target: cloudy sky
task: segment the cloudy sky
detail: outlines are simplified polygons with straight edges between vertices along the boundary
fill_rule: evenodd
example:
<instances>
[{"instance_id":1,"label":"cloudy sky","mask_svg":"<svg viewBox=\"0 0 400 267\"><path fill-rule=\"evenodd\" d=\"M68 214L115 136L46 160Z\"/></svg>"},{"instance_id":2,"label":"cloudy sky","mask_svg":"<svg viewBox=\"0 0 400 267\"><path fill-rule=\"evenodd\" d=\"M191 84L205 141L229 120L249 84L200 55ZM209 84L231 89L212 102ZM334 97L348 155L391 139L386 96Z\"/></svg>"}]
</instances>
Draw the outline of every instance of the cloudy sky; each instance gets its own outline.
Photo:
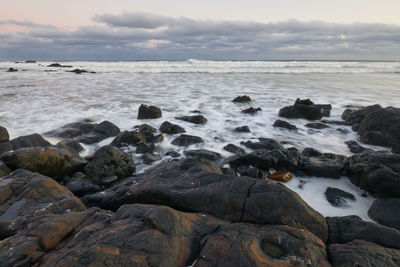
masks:
<instances>
[{"instance_id":1,"label":"cloudy sky","mask_svg":"<svg viewBox=\"0 0 400 267\"><path fill-rule=\"evenodd\" d=\"M148 0L144 1L128 0L56 0L0 0L0 60L20 60L27 59L56 60L129 60L186 59L190 58L223 60L229 59L367 59L400 60L400 0L282 0L278 1L262 0L205 0L201 1L187 0Z\"/></svg>"}]
</instances>

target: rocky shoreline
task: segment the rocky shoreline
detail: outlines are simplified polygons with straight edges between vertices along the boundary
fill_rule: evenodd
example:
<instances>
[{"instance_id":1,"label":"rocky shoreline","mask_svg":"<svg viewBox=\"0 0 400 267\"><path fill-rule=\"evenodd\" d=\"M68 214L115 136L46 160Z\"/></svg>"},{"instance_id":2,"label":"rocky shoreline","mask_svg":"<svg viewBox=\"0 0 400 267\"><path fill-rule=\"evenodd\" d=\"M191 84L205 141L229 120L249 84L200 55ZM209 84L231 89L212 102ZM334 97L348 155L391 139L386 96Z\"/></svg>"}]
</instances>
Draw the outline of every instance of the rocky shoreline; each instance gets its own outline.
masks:
<instances>
[{"instance_id":1,"label":"rocky shoreline","mask_svg":"<svg viewBox=\"0 0 400 267\"><path fill-rule=\"evenodd\" d=\"M270 123L287 131L296 131L296 126L283 119L309 119L308 128L319 129L336 125L351 125L362 143L387 147L392 150L375 151L364 147L353 139L345 142L354 154L350 157L331 153L322 153L312 148L299 149L286 146L272 139L260 137L257 142L245 140L240 145L228 144L223 148L232 154L226 158L211 150L189 148L205 141L199 136L185 134L184 127L166 121L160 125L141 124L130 131L122 131L112 122L95 123L89 120L70 123L48 132L43 136L63 139L54 146L37 133L10 140L7 129L0 126L0 266L224 266L400 266L400 109L377 105L345 111L340 122L328 120L332 107L328 104L315 104L309 99L297 99L294 105L282 108L279 112L280 120ZM310 176L336 179L347 175L352 183L377 199L367 213L376 223L364 221L357 216L325 217L313 209L297 194L283 184L294 177ZM328 188L324 195L334 207L344 207L354 199L353 195L337 188ZM154 106L140 105L137 118L148 120L162 117L162 110ZM186 148L183 154L173 150L161 153L158 146L164 142L164 135L174 135L173 145ZM87 157L81 157L82 144L95 144L109 138L114 139ZM184 115L175 119L202 126L212 119L199 114ZM138 165L161 161L143 172L135 173ZM249 96L240 96L232 100L236 103L252 102ZM132 148L141 160L136 162L125 148ZM251 116L263 107L242 110ZM233 130L244 132L251 131L244 126Z\"/></svg>"}]
</instances>

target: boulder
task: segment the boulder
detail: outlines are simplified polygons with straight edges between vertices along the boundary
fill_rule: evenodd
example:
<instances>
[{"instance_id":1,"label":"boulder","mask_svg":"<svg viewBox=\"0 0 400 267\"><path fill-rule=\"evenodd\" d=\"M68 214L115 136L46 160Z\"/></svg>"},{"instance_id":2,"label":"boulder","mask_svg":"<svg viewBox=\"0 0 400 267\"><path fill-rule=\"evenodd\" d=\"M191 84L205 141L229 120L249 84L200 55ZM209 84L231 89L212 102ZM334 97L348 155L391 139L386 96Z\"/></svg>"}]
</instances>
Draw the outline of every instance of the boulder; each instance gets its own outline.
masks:
<instances>
[{"instance_id":1,"label":"boulder","mask_svg":"<svg viewBox=\"0 0 400 267\"><path fill-rule=\"evenodd\" d=\"M352 194L337 188L328 187L324 193L326 198L331 205L335 207L348 207L347 200L350 200L355 201L355 196Z\"/></svg>"},{"instance_id":2,"label":"boulder","mask_svg":"<svg viewBox=\"0 0 400 267\"><path fill-rule=\"evenodd\" d=\"M117 136L120 132L120 130L117 126L112 123L108 121L104 121L99 124L95 125L93 129L89 132L82 135L77 138L77 141L80 142L87 144L92 144L97 143L109 137Z\"/></svg>"},{"instance_id":3,"label":"boulder","mask_svg":"<svg viewBox=\"0 0 400 267\"><path fill-rule=\"evenodd\" d=\"M154 144L152 143L150 143L140 142L136 144L136 153L142 154L147 153L153 153L157 151L157 150Z\"/></svg>"},{"instance_id":4,"label":"boulder","mask_svg":"<svg viewBox=\"0 0 400 267\"><path fill-rule=\"evenodd\" d=\"M342 119L349 124L353 126L353 130L358 131L359 126L366 115L372 112L374 112L382 109L383 108L379 105L371 105L373 106L369 106L356 110L347 109L343 112L342 117Z\"/></svg>"},{"instance_id":5,"label":"boulder","mask_svg":"<svg viewBox=\"0 0 400 267\"><path fill-rule=\"evenodd\" d=\"M389 248L400 249L400 231L395 229L380 225L375 223L363 221L360 217L353 215L349 216L341 217L326 217L329 229L329 233L328 244L343 244L354 240L359 239L371 242L381 246Z\"/></svg>"},{"instance_id":6,"label":"boulder","mask_svg":"<svg viewBox=\"0 0 400 267\"><path fill-rule=\"evenodd\" d=\"M56 146L60 148L64 148L69 149L77 153L79 153L85 150L79 142L73 139L67 138L69 139L65 139L57 143Z\"/></svg>"},{"instance_id":7,"label":"boulder","mask_svg":"<svg viewBox=\"0 0 400 267\"><path fill-rule=\"evenodd\" d=\"M245 150L242 148L233 144L229 144L223 147L223 149L227 151L235 154L240 155L245 153Z\"/></svg>"},{"instance_id":8,"label":"boulder","mask_svg":"<svg viewBox=\"0 0 400 267\"><path fill-rule=\"evenodd\" d=\"M88 71L83 69L75 69L71 71L66 71L68 72L72 72L76 74L80 74L85 73L95 74L97 72L92 71Z\"/></svg>"},{"instance_id":9,"label":"boulder","mask_svg":"<svg viewBox=\"0 0 400 267\"><path fill-rule=\"evenodd\" d=\"M118 147L121 147L125 145L135 145L139 143L139 142L143 142L147 141L145 137L141 134L135 131L123 131L115 137L113 141L112 140L111 145Z\"/></svg>"},{"instance_id":10,"label":"boulder","mask_svg":"<svg viewBox=\"0 0 400 267\"><path fill-rule=\"evenodd\" d=\"M212 151L204 149L200 149L196 150L189 150L184 152L186 156L193 158L202 158L207 159L213 161L217 160L221 158L221 156L219 153Z\"/></svg>"},{"instance_id":11,"label":"boulder","mask_svg":"<svg viewBox=\"0 0 400 267\"><path fill-rule=\"evenodd\" d=\"M18 72L18 69L10 68L6 71L9 72Z\"/></svg>"},{"instance_id":12,"label":"boulder","mask_svg":"<svg viewBox=\"0 0 400 267\"><path fill-rule=\"evenodd\" d=\"M321 153L315 150L305 149L301 154L301 165L299 166L299 170L306 174L311 176L332 178L339 179L341 175L345 174L345 169L347 162L347 157L331 153Z\"/></svg>"},{"instance_id":13,"label":"boulder","mask_svg":"<svg viewBox=\"0 0 400 267\"><path fill-rule=\"evenodd\" d=\"M46 136L62 138L74 138L90 132L96 125L95 123L94 123L90 120L86 119L81 121L67 124L59 128L45 133Z\"/></svg>"},{"instance_id":14,"label":"boulder","mask_svg":"<svg viewBox=\"0 0 400 267\"><path fill-rule=\"evenodd\" d=\"M90 179L86 179L78 177L74 177L64 185L73 193L73 194L79 197L96 192L100 191L101 189L98 185L94 184Z\"/></svg>"},{"instance_id":15,"label":"boulder","mask_svg":"<svg viewBox=\"0 0 400 267\"><path fill-rule=\"evenodd\" d=\"M160 129L161 132L167 134L173 134L184 133L185 131L185 129L179 125L173 124L167 121L166 121L161 124Z\"/></svg>"},{"instance_id":16,"label":"boulder","mask_svg":"<svg viewBox=\"0 0 400 267\"><path fill-rule=\"evenodd\" d=\"M171 150L172 151L167 151L165 154L165 156L169 156L173 158L177 158L182 156L181 155L179 152Z\"/></svg>"},{"instance_id":17,"label":"boulder","mask_svg":"<svg viewBox=\"0 0 400 267\"><path fill-rule=\"evenodd\" d=\"M204 124L208 121L207 120L204 116L200 115L196 115L192 116L187 116L175 117L176 119L185 121L190 123L197 124Z\"/></svg>"},{"instance_id":18,"label":"boulder","mask_svg":"<svg viewBox=\"0 0 400 267\"><path fill-rule=\"evenodd\" d=\"M288 106L283 108L279 110L279 116L287 118L301 118L309 120L319 120L325 116L329 117L331 109L332 109L331 105L327 104L314 104L311 100L307 99L303 100L297 99L293 106Z\"/></svg>"},{"instance_id":19,"label":"boulder","mask_svg":"<svg viewBox=\"0 0 400 267\"><path fill-rule=\"evenodd\" d=\"M2 177L8 175L11 171L8 167L4 162L0 161L0 177Z\"/></svg>"},{"instance_id":20,"label":"boulder","mask_svg":"<svg viewBox=\"0 0 400 267\"><path fill-rule=\"evenodd\" d=\"M148 132L155 133L158 131L155 128L147 124L140 124L142 125L138 125L134 126L134 129L139 132Z\"/></svg>"},{"instance_id":21,"label":"boulder","mask_svg":"<svg viewBox=\"0 0 400 267\"><path fill-rule=\"evenodd\" d=\"M248 126L240 126L242 127L238 127L233 130L236 132L240 132L249 133L251 132Z\"/></svg>"},{"instance_id":22,"label":"boulder","mask_svg":"<svg viewBox=\"0 0 400 267\"><path fill-rule=\"evenodd\" d=\"M6 128L1 126L0 127L0 155L5 152L12 150L12 146L9 140L9 134Z\"/></svg>"},{"instance_id":23,"label":"boulder","mask_svg":"<svg viewBox=\"0 0 400 267\"><path fill-rule=\"evenodd\" d=\"M246 176L258 179L266 179L266 173L263 171L251 166L244 166L246 165L236 168L236 172L240 174L242 176ZM236 176L235 174L234 176Z\"/></svg>"},{"instance_id":24,"label":"boulder","mask_svg":"<svg viewBox=\"0 0 400 267\"><path fill-rule=\"evenodd\" d=\"M65 68L69 68L73 66L69 65L62 65L58 63L53 63L47 66L48 67L54 67Z\"/></svg>"},{"instance_id":25,"label":"boulder","mask_svg":"<svg viewBox=\"0 0 400 267\"><path fill-rule=\"evenodd\" d=\"M259 149L272 150L276 149L283 150L284 148L283 146L276 141L272 139L268 138L259 138L259 142L250 142L252 141L241 142L241 144L251 149L255 150Z\"/></svg>"},{"instance_id":26,"label":"boulder","mask_svg":"<svg viewBox=\"0 0 400 267\"><path fill-rule=\"evenodd\" d=\"M85 172L90 178L93 181L97 184L102 184L102 179L116 175L120 178L126 177L130 175L135 171L136 167L132 157L128 154L118 149L111 145L107 145L100 148L96 151L85 168Z\"/></svg>"},{"instance_id":27,"label":"boulder","mask_svg":"<svg viewBox=\"0 0 400 267\"><path fill-rule=\"evenodd\" d=\"M362 146L358 143L356 141L348 140L350 141L346 141L345 143L349 149L351 153L360 153L366 151L371 151L371 149L366 148Z\"/></svg>"},{"instance_id":28,"label":"boulder","mask_svg":"<svg viewBox=\"0 0 400 267\"><path fill-rule=\"evenodd\" d=\"M36 147L32 148L23 148L7 152L1 155L0 158L11 170L24 169L42 174L57 179L61 178L65 175L72 173L79 170L85 166L87 162L78 155L66 149L51 147L43 148Z\"/></svg>"},{"instance_id":29,"label":"boulder","mask_svg":"<svg viewBox=\"0 0 400 267\"><path fill-rule=\"evenodd\" d=\"M263 111L262 110L260 107L256 108L251 107L246 109L245 109L241 111L242 113L254 115L255 114L259 111Z\"/></svg>"},{"instance_id":30,"label":"boulder","mask_svg":"<svg viewBox=\"0 0 400 267\"><path fill-rule=\"evenodd\" d=\"M181 146L188 146L194 144L202 143L204 142L203 139L197 136L188 135L184 134L181 135L172 141L173 146L174 145Z\"/></svg>"},{"instance_id":31,"label":"boulder","mask_svg":"<svg viewBox=\"0 0 400 267\"><path fill-rule=\"evenodd\" d=\"M47 141L40 135L36 133L31 135L23 136L19 137L12 140L10 142L14 150L21 148L38 147L48 147L52 145Z\"/></svg>"},{"instance_id":32,"label":"boulder","mask_svg":"<svg viewBox=\"0 0 400 267\"><path fill-rule=\"evenodd\" d=\"M377 199L368 211L369 217L380 224L400 230L400 198L389 198L387 199Z\"/></svg>"},{"instance_id":33,"label":"boulder","mask_svg":"<svg viewBox=\"0 0 400 267\"><path fill-rule=\"evenodd\" d=\"M387 248L362 240L355 240L345 244L332 244L328 246L328 251L329 257L333 266L379 266L392 267L399 266L400 260L400 250Z\"/></svg>"},{"instance_id":34,"label":"boulder","mask_svg":"<svg viewBox=\"0 0 400 267\"><path fill-rule=\"evenodd\" d=\"M305 124L306 127L316 129L320 129L331 128L326 124L318 122L313 122L315 123L309 123Z\"/></svg>"},{"instance_id":35,"label":"boulder","mask_svg":"<svg viewBox=\"0 0 400 267\"><path fill-rule=\"evenodd\" d=\"M294 125L289 123L289 122L281 120L279 120L279 119L275 121L273 125L274 127L283 128L290 130L297 130L297 127Z\"/></svg>"},{"instance_id":36,"label":"boulder","mask_svg":"<svg viewBox=\"0 0 400 267\"><path fill-rule=\"evenodd\" d=\"M162 117L162 114L161 109L155 106L148 106L143 104L139 107L138 112L137 120L138 119L154 119Z\"/></svg>"},{"instance_id":37,"label":"boulder","mask_svg":"<svg viewBox=\"0 0 400 267\"><path fill-rule=\"evenodd\" d=\"M239 103L243 103L252 101L250 97L246 95L242 95L244 96L239 96L235 98L234 98L232 102Z\"/></svg>"}]
</instances>

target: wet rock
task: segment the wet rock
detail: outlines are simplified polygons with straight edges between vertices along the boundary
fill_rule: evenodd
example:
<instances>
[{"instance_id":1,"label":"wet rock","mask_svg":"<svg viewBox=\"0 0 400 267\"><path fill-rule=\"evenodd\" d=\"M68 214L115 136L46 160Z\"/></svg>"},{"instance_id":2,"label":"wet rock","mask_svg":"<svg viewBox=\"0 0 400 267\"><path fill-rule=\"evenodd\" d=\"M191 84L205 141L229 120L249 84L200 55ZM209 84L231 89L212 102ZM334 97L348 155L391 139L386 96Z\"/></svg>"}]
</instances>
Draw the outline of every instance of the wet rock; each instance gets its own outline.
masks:
<instances>
[{"instance_id":1,"label":"wet rock","mask_svg":"<svg viewBox=\"0 0 400 267\"><path fill-rule=\"evenodd\" d=\"M383 197L400 197L400 154L393 154L389 152L365 151L366 152L359 153L349 158L348 175L352 183L376 196Z\"/></svg>"},{"instance_id":2,"label":"wet rock","mask_svg":"<svg viewBox=\"0 0 400 267\"><path fill-rule=\"evenodd\" d=\"M146 138L142 135L139 133L135 131L123 131L115 137L113 141L112 140L111 145L118 147L121 147L125 145L135 145L139 143L140 142L145 142L146 140Z\"/></svg>"},{"instance_id":3,"label":"wet rock","mask_svg":"<svg viewBox=\"0 0 400 267\"><path fill-rule=\"evenodd\" d=\"M366 148L362 146L355 141L349 140L350 141L346 141L345 143L349 149L351 151L349 152L356 153L360 153L366 151L371 151L371 149Z\"/></svg>"},{"instance_id":4,"label":"wet rock","mask_svg":"<svg viewBox=\"0 0 400 267\"><path fill-rule=\"evenodd\" d=\"M8 175L11 171L8 167L4 162L0 161L0 177L2 177Z\"/></svg>"},{"instance_id":5,"label":"wet rock","mask_svg":"<svg viewBox=\"0 0 400 267\"><path fill-rule=\"evenodd\" d=\"M175 151L169 151L164 154L167 156L171 156L169 157L176 158L181 157L181 154L179 152Z\"/></svg>"},{"instance_id":6,"label":"wet rock","mask_svg":"<svg viewBox=\"0 0 400 267\"><path fill-rule=\"evenodd\" d=\"M389 198L387 199L377 199L368 211L369 217L380 224L400 230L400 198Z\"/></svg>"},{"instance_id":7,"label":"wet rock","mask_svg":"<svg viewBox=\"0 0 400 267\"><path fill-rule=\"evenodd\" d=\"M249 141L243 142L240 143L247 147L254 150L261 149L270 150L277 149L282 150L285 148L275 140L268 138L259 138L259 142L253 142Z\"/></svg>"},{"instance_id":8,"label":"wet rock","mask_svg":"<svg viewBox=\"0 0 400 267\"><path fill-rule=\"evenodd\" d=\"M242 127L238 127L233 130L236 132L240 132L249 133L251 132L248 126L240 126Z\"/></svg>"},{"instance_id":9,"label":"wet rock","mask_svg":"<svg viewBox=\"0 0 400 267\"><path fill-rule=\"evenodd\" d=\"M320 104L314 104L311 100L307 99L303 100L297 99L293 106L288 106L283 108L279 110L279 116L289 118L301 118L311 120L320 120L324 116L329 117L331 109L332 109L331 105L326 104L322 105Z\"/></svg>"},{"instance_id":10,"label":"wet rock","mask_svg":"<svg viewBox=\"0 0 400 267\"><path fill-rule=\"evenodd\" d=\"M155 133L158 131L155 128L147 124L140 124L142 125L133 126L135 127L133 128L139 132L146 132Z\"/></svg>"},{"instance_id":11,"label":"wet rock","mask_svg":"<svg viewBox=\"0 0 400 267\"><path fill-rule=\"evenodd\" d=\"M26 60L25 63L36 63L36 61L34 60Z\"/></svg>"},{"instance_id":12,"label":"wet rock","mask_svg":"<svg viewBox=\"0 0 400 267\"><path fill-rule=\"evenodd\" d=\"M179 125L173 124L167 121L166 121L161 124L160 129L161 132L167 134L173 134L184 133L185 131L185 129Z\"/></svg>"},{"instance_id":13,"label":"wet rock","mask_svg":"<svg viewBox=\"0 0 400 267\"><path fill-rule=\"evenodd\" d=\"M130 155L124 152L119 150L112 145L108 145L100 148L94 153L93 158L89 162L85 168L85 172L90 178L93 181L97 184L101 184L101 179L115 175L121 178L126 177L130 175L134 172L136 168L135 164Z\"/></svg>"},{"instance_id":14,"label":"wet rock","mask_svg":"<svg viewBox=\"0 0 400 267\"><path fill-rule=\"evenodd\" d=\"M236 169L238 173L242 176L246 176L258 179L264 179L267 177L265 172L254 167L250 166L244 166L246 165L236 168Z\"/></svg>"},{"instance_id":15,"label":"wet rock","mask_svg":"<svg viewBox=\"0 0 400 267\"><path fill-rule=\"evenodd\" d=\"M348 123L353 126L353 130L358 131L359 126L366 115L372 112L378 111L379 110L383 108L379 105L371 105L373 106L369 106L356 110L347 109L343 112L342 117L342 119Z\"/></svg>"},{"instance_id":16,"label":"wet rock","mask_svg":"<svg viewBox=\"0 0 400 267\"><path fill-rule=\"evenodd\" d=\"M196 150L192 150L186 151L184 152L186 156L194 158L202 158L207 159L213 161L217 160L222 157L221 156L219 153L212 151L204 149L200 149Z\"/></svg>"},{"instance_id":17,"label":"wet rock","mask_svg":"<svg viewBox=\"0 0 400 267\"><path fill-rule=\"evenodd\" d=\"M117 136L120 132L120 130L117 126L112 123L108 121L104 121L99 124L98 124L89 132L77 138L77 141L80 142L87 144L92 144L97 143L109 137Z\"/></svg>"},{"instance_id":18,"label":"wet rock","mask_svg":"<svg viewBox=\"0 0 400 267\"><path fill-rule=\"evenodd\" d=\"M19 137L12 140L10 142L14 150L21 148L38 147L48 147L52 145L47 141L40 135L36 133L31 135L23 136Z\"/></svg>"},{"instance_id":19,"label":"wet rock","mask_svg":"<svg viewBox=\"0 0 400 267\"><path fill-rule=\"evenodd\" d=\"M360 217L353 215L349 216L341 217L326 217L329 229L329 235L328 244L333 244L338 243L342 244L358 239L360 239L371 242L384 247L391 248L400 249L400 231L395 229L383 226L375 223L363 221Z\"/></svg>"},{"instance_id":20,"label":"wet rock","mask_svg":"<svg viewBox=\"0 0 400 267\"><path fill-rule=\"evenodd\" d=\"M347 162L347 157L331 153L321 153L309 150L304 150L301 155L301 159L302 165L301 163L300 169L302 172L311 176L324 177L337 179L344 174L345 169Z\"/></svg>"},{"instance_id":21,"label":"wet rock","mask_svg":"<svg viewBox=\"0 0 400 267\"><path fill-rule=\"evenodd\" d=\"M137 120L138 119L154 119L162 117L162 114L161 109L155 106L148 106L143 104L139 107L138 112Z\"/></svg>"},{"instance_id":22,"label":"wet rock","mask_svg":"<svg viewBox=\"0 0 400 267\"><path fill-rule=\"evenodd\" d=\"M295 125L291 124L288 122L281 120L276 120L273 125L274 127L283 128L290 130L297 130L297 127Z\"/></svg>"},{"instance_id":23,"label":"wet rock","mask_svg":"<svg viewBox=\"0 0 400 267\"><path fill-rule=\"evenodd\" d=\"M316 122L314 123L307 123L305 126L309 128L317 129L321 129L330 128L329 126L323 123Z\"/></svg>"},{"instance_id":24,"label":"wet rock","mask_svg":"<svg viewBox=\"0 0 400 267\"><path fill-rule=\"evenodd\" d=\"M88 178L86 179L75 177L77 178L73 178L68 182L64 185L75 195L79 197L99 191L102 189L100 187L89 180Z\"/></svg>"},{"instance_id":25,"label":"wet rock","mask_svg":"<svg viewBox=\"0 0 400 267\"><path fill-rule=\"evenodd\" d=\"M10 142L9 141L9 135L7 129L4 127L0 126L0 155L4 152L6 152L12 150L12 146Z\"/></svg>"},{"instance_id":26,"label":"wet rock","mask_svg":"<svg viewBox=\"0 0 400 267\"><path fill-rule=\"evenodd\" d=\"M290 172L286 171L278 171L269 175L268 178L279 182L286 182L290 181L293 177L293 176Z\"/></svg>"},{"instance_id":27,"label":"wet rock","mask_svg":"<svg viewBox=\"0 0 400 267\"><path fill-rule=\"evenodd\" d=\"M77 153L84 151L84 149L80 144L79 142L73 139L64 139L56 144L57 147L69 149Z\"/></svg>"},{"instance_id":28,"label":"wet rock","mask_svg":"<svg viewBox=\"0 0 400 267\"><path fill-rule=\"evenodd\" d=\"M347 121L331 120L323 120L319 121L322 123L329 124L341 125L345 126L349 126L353 125L351 123Z\"/></svg>"},{"instance_id":29,"label":"wet rock","mask_svg":"<svg viewBox=\"0 0 400 267\"><path fill-rule=\"evenodd\" d=\"M347 200L349 200L355 201L355 196L352 194L337 188L328 187L324 194L326 198L331 205L335 207L348 207Z\"/></svg>"},{"instance_id":30,"label":"wet rock","mask_svg":"<svg viewBox=\"0 0 400 267\"><path fill-rule=\"evenodd\" d=\"M234 176L237 176L237 174L235 170L231 168L227 167L223 167L221 168L220 168L223 174Z\"/></svg>"},{"instance_id":31,"label":"wet rock","mask_svg":"<svg viewBox=\"0 0 400 267\"><path fill-rule=\"evenodd\" d=\"M253 115L257 113L258 111L262 111L262 109L260 107L256 108L250 107L250 108L242 110L241 112L247 114L249 114Z\"/></svg>"},{"instance_id":32,"label":"wet rock","mask_svg":"<svg viewBox=\"0 0 400 267\"><path fill-rule=\"evenodd\" d=\"M87 162L78 155L70 151L70 150L53 147L41 148L36 147L32 148L23 148L7 152L1 155L0 158L11 170L24 169L42 174L57 179L79 170L85 166Z\"/></svg>"},{"instance_id":33,"label":"wet rock","mask_svg":"<svg viewBox=\"0 0 400 267\"><path fill-rule=\"evenodd\" d=\"M75 69L71 71L66 71L68 72L72 72L76 74L80 74L85 73L95 74L97 72L92 71L88 71L83 69Z\"/></svg>"},{"instance_id":34,"label":"wet rock","mask_svg":"<svg viewBox=\"0 0 400 267\"><path fill-rule=\"evenodd\" d=\"M235 154L240 155L245 153L245 150L242 148L233 144L229 144L225 146L224 147L223 149L227 151Z\"/></svg>"},{"instance_id":35,"label":"wet rock","mask_svg":"<svg viewBox=\"0 0 400 267\"><path fill-rule=\"evenodd\" d=\"M58 63L54 63L47 66L48 67L54 67L65 68L69 68L73 66L69 65L62 65Z\"/></svg>"},{"instance_id":36,"label":"wet rock","mask_svg":"<svg viewBox=\"0 0 400 267\"><path fill-rule=\"evenodd\" d=\"M10 68L9 68L7 72L18 72L18 69Z\"/></svg>"},{"instance_id":37,"label":"wet rock","mask_svg":"<svg viewBox=\"0 0 400 267\"><path fill-rule=\"evenodd\" d=\"M248 177L234 177L221 174L221 170L209 161L202 159L189 159L177 161L167 162L146 171L138 182L130 187L123 199L123 203L142 203L167 205L176 209L181 210L207 213L229 221L239 221L262 224L283 224L309 230L323 240L327 240L327 227L324 217L310 207L294 192L284 186L271 181L259 180Z\"/></svg>"},{"instance_id":38,"label":"wet rock","mask_svg":"<svg viewBox=\"0 0 400 267\"><path fill-rule=\"evenodd\" d=\"M153 153L157 151L157 150L154 144L152 143L150 143L140 142L136 144L136 153L142 154L147 153Z\"/></svg>"},{"instance_id":39,"label":"wet rock","mask_svg":"<svg viewBox=\"0 0 400 267\"><path fill-rule=\"evenodd\" d=\"M187 135L183 134L181 135L172 141L173 146L174 145L181 146L188 146L193 144L202 143L204 142L203 139L197 136Z\"/></svg>"},{"instance_id":40,"label":"wet rock","mask_svg":"<svg viewBox=\"0 0 400 267\"><path fill-rule=\"evenodd\" d=\"M151 153L146 153L141 157L142 159L144 164L151 164L162 159L160 155Z\"/></svg>"},{"instance_id":41,"label":"wet rock","mask_svg":"<svg viewBox=\"0 0 400 267\"><path fill-rule=\"evenodd\" d=\"M400 260L400 250L387 248L362 240L355 240L345 244L335 244L329 245L328 249L329 257L333 266L392 266L399 266Z\"/></svg>"},{"instance_id":42,"label":"wet rock","mask_svg":"<svg viewBox=\"0 0 400 267\"><path fill-rule=\"evenodd\" d=\"M45 134L46 136L64 138L74 138L90 132L96 125L90 120L85 120L81 121L67 124L59 128L46 133Z\"/></svg>"},{"instance_id":43,"label":"wet rock","mask_svg":"<svg viewBox=\"0 0 400 267\"><path fill-rule=\"evenodd\" d=\"M231 102L241 103L248 102L252 101L250 97L246 95L242 95L244 96L239 96L232 100L234 101Z\"/></svg>"},{"instance_id":44,"label":"wet rock","mask_svg":"<svg viewBox=\"0 0 400 267\"><path fill-rule=\"evenodd\" d=\"M200 115L195 115L193 116L189 116L175 117L176 119L181 120L195 124L204 124L208 121L207 120L204 116Z\"/></svg>"},{"instance_id":45,"label":"wet rock","mask_svg":"<svg viewBox=\"0 0 400 267\"><path fill-rule=\"evenodd\" d=\"M329 266L325 244L319 239L309 232L300 230L289 226L276 226L272 225L258 226L254 226L246 224L231 224L219 226L211 235L206 237L195 266L282 266L302 266L306 263L312 266Z\"/></svg>"}]
</instances>

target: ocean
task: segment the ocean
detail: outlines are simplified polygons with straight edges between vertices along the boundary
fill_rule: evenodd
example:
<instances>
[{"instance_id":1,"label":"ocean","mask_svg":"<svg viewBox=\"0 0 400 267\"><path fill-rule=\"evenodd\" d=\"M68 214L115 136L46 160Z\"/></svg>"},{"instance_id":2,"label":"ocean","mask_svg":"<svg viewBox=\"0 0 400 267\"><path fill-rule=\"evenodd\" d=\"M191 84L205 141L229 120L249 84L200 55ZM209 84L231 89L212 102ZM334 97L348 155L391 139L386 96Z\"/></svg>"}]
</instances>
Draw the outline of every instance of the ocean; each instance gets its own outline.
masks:
<instances>
[{"instance_id":1,"label":"ocean","mask_svg":"<svg viewBox=\"0 0 400 267\"><path fill-rule=\"evenodd\" d=\"M128 61L118 62L78 61L58 62L73 67L65 68L45 67L54 62L40 61L33 63L0 62L0 125L7 128L12 138L33 133L44 133L68 123L84 119L91 119L98 122L108 119L123 130L130 130L136 125L147 123L157 128L166 120L183 126L188 134L200 136L205 142L190 148L203 148L219 152L225 157L233 155L222 149L228 143L239 145L241 141L252 140L258 137L265 137L286 142L286 147L293 146L299 148L312 147L322 152L329 152L347 155L351 154L344 142L348 140L357 140L356 134L347 126L333 126L327 129L315 130L303 126L308 122L302 119L286 120L298 127L297 132L272 127L280 108L293 104L296 98L309 98L315 103L333 105L330 120L339 120L345 108L376 104L400 107L400 62L354 61L205 61L192 59L185 61ZM311 206L326 216L340 216L355 214L369 221L367 211L374 199L360 196L362 192L345 177L338 180L310 177L295 177L287 186L297 192ZM326 200L323 194L327 186L333 186L355 194L357 200L347 208L333 208ZM153 120L137 120L137 110L140 104L149 104L161 107L163 114L162 118ZM193 110L199 110L209 121L204 125L196 125L177 120L176 116L191 115ZM171 149L181 152L184 150L171 144L175 136L166 136L158 148L161 155ZM244 94L248 95L254 100L249 104L234 104L231 99ZM85 155L92 153L97 147L110 143L112 138L92 146L85 146ZM261 107L262 111L254 115L242 114L241 110L250 107ZM87 73L78 75L67 71L79 68L96 72L96 74ZM245 125L249 126L251 133L237 133L232 129ZM150 166L141 164L137 170L142 171ZM141 162L132 149L132 154L136 162ZM18 72L6 72L10 67L18 69ZM59 140L49 139L53 144ZM303 188L297 187L304 182ZM385 148L371 147L384 150Z\"/></svg>"}]
</instances>

